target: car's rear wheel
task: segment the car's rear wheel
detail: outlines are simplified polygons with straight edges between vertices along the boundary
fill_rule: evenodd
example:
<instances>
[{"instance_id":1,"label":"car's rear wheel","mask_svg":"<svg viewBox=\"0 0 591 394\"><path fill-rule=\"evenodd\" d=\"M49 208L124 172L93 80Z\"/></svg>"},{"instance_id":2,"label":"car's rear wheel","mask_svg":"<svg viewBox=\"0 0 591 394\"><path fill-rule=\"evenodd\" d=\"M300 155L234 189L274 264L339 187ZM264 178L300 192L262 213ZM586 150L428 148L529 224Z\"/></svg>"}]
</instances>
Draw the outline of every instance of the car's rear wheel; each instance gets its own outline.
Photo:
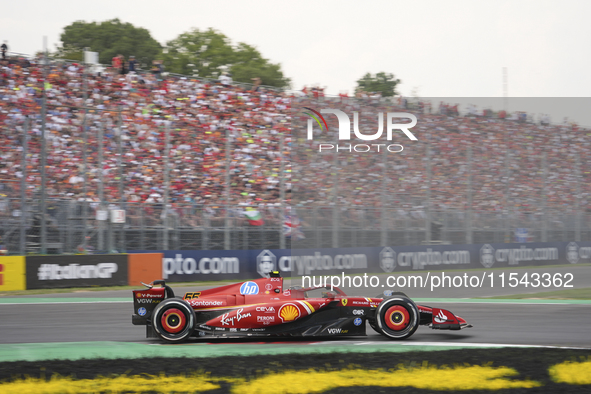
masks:
<instances>
[{"instance_id":1,"label":"car's rear wheel","mask_svg":"<svg viewBox=\"0 0 591 394\"><path fill-rule=\"evenodd\" d=\"M175 298L170 298L158 304L152 315L152 326L157 335L162 339L168 342L181 342L187 339L193 333L195 321L195 313L191 306L186 301Z\"/></svg>"},{"instance_id":2,"label":"car's rear wheel","mask_svg":"<svg viewBox=\"0 0 591 394\"><path fill-rule=\"evenodd\" d=\"M376 324L379 332L388 337L394 339L405 339L413 335L420 323L420 315L418 309L413 301L406 297L400 296L384 299L379 305L376 311Z\"/></svg>"}]
</instances>

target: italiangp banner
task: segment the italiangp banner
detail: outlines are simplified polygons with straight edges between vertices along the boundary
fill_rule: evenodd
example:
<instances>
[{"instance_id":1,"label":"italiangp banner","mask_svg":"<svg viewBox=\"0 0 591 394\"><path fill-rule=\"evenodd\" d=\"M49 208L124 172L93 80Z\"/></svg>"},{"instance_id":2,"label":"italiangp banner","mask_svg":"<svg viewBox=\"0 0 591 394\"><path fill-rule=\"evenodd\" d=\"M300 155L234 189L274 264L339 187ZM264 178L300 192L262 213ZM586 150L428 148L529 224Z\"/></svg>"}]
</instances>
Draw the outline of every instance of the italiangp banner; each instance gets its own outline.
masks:
<instances>
[{"instance_id":1,"label":"italiangp banner","mask_svg":"<svg viewBox=\"0 0 591 394\"><path fill-rule=\"evenodd\" d=\"M23 290L26 288L25 265L25 257L21 256L8 256L6 257L0 257L0 291L6 291Z\"/></svg>"},{"instance_id":2,"label":"italiangp banner","mask_svg":"<svg viewBox=\"0 0 591 394\"><path fill-rule=\"evenodd\" d=\"M333 275L361 273L398 272L403 271L509 267L516 266L591 263L591 242L556 242L542 243L532 243L410 246L324 249L282 250L278 249L264 250L194 251L179 250L163 251L162 270L163 279L173 282L215 280L253 279L262 276L272 270L280 270L283 276L322 275Z\"/></svg>"},{"instance_id":3,"label":"italiangp banner","mask_svg":"<svg viewBox=\"0 0 591 394\"><path fill-rule=\"evenodd\" d=\"M53 256L31 256L26 258L26 279L27 289L55 288L98 286L116 286L128 284L128 259L126 255L55 255Z\"/></svg>"}]
</instances>

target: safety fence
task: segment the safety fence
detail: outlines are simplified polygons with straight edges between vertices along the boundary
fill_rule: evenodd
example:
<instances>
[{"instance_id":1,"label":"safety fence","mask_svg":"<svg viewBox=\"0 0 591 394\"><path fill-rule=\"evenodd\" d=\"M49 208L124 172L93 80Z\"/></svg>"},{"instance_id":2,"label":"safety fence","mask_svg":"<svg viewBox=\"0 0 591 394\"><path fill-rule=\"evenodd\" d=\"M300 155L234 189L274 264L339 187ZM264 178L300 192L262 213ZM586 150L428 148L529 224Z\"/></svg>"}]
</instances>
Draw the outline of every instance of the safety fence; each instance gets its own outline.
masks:
<instances>
[{"instance_id":1,"label":"safety fence","mask_svg":"<svg viewBox=\"0 0 591 394\"><path fill-rule=\"evenodd\" d=\"M540 214L517 212L497 213L461 210L431 211L429 222L425 211L353 207L300 207L291 211L297 231L292 231L278 206L259 208L262 224L254 225L248 219L242 206L231 207L188 204L173 204L166 208L160 203L101 203L54 199L46 201L46 252L50 254L77 253L113 253L140 250L221 250L280 249L282 238L286 249L394 246L429 244L455 244L482 243L591 241L591 214L580 215L551 212ZM42 219L39 208L39 201L14 199L0 196L0 209L2 245L5 254L37 254L41 252L40 238Z\"/></svg>"}]
</instances>

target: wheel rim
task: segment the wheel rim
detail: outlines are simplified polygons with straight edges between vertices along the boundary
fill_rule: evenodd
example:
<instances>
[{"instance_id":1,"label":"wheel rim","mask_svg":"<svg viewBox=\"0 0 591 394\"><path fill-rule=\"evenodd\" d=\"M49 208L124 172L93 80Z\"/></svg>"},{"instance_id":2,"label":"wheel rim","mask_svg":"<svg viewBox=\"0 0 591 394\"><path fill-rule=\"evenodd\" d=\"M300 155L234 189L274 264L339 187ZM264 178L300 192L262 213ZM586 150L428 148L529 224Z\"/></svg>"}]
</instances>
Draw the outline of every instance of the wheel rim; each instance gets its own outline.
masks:
<instances>
[{"instance_id":1,"label":"wheel rim","mask_svg":"<svg viewBox=\"0 0 591 394\"><path fill-rule=\"evenodd\" d=\"M388 308L385 314L385 322L387 327L392 330L397 331L401 331L407 328L407 327L410 322L410 315L408 311L405 307L399 305L395 305L389 308Z\"/></svg>"},{"instance_id":2,"label":"wheel rim","mask_svg":"<svg viewBox=\"0 0 591 394\"><path fill-rule=\"evenodd\" d=\"M180 332L185 328L186 324L186 318L183 312L176 308L172 308L165 311L162 315L160 321L163 329L167 332L173 334Z\"/></svg>"}]
</instances>

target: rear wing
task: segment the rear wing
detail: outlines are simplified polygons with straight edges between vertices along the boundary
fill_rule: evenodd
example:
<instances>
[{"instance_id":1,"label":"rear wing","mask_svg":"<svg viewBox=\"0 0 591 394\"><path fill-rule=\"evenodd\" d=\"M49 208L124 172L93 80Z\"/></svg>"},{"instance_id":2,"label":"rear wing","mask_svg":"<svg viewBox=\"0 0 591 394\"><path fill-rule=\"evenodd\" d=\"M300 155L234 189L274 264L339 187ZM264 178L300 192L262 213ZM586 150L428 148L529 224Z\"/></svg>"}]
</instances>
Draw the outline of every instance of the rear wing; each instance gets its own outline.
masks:
<instances>
[{"instance_id":1,"label":"rear wing","mask_svg":"<svg viewBox=\"0 0 591 394\"><path fill-rule=\"evenodd\" d=\"M143 290L132 290L134 306L133 304L134 311L132 318L132 324L137 325L147 325L153 311L160 302L167 298L174 298L174 291L168 286L166 285L164 280L157 280L150 284L143 284L148 288ZM161 287L153 287L153 285L161 285Z\"/></svg>"}]
</instances>

